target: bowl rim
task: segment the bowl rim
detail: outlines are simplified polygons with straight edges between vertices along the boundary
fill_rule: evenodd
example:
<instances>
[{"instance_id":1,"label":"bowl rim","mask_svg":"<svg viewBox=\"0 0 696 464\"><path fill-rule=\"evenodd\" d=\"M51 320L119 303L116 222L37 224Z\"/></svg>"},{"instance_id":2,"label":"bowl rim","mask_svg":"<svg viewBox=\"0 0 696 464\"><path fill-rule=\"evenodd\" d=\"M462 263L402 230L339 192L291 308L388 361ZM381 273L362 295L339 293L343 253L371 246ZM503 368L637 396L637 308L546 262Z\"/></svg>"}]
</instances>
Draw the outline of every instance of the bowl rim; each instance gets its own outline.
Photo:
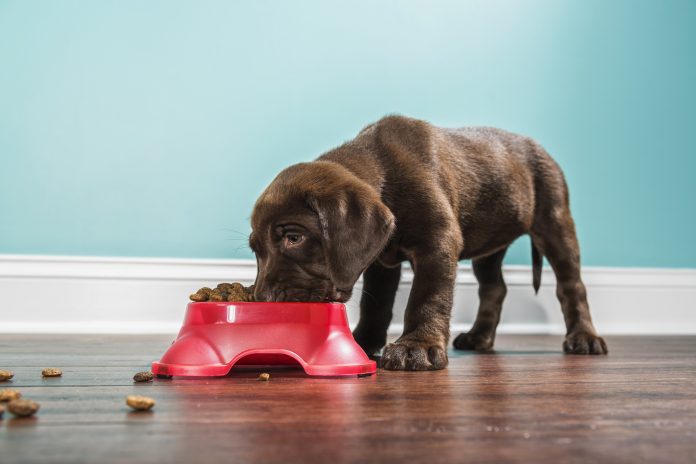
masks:
<instances>
[{"instance_id":1,"label":"bowl rim","mask_svg":"<svg viewBox=\"0 0 696 464\"><path fill-rule=\"evenodd\" d=\"M188 305L222 306L236 305L251 306L251 305L258 306L294 306L315 305L336 306L338 305L343 306L347 303L337 302L294 302L296 301L288 302L257 302L255 301L251 302L219 301L211 301L197 302L189 301Z\"/></svg>"}]
</instances>

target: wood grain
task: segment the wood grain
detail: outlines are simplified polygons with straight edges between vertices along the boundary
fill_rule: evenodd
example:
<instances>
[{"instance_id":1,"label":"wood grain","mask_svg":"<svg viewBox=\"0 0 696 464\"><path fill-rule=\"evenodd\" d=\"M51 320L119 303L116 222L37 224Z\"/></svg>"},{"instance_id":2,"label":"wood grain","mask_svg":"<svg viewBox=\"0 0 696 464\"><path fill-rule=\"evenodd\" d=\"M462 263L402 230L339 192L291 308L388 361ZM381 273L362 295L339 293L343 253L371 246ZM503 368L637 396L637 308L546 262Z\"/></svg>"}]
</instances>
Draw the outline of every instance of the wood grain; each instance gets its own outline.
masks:
<instances>
[{"instance_id":1,"label":"wood grain","mask_svg":"<svg viewBox=\"0 0 696 464\"><path fill-rule=\"evenodd\" d=\"M540 336L500 336L496 354L451 353L450 367L443 371L418 373L381 371L375 377L343 379L315 379L291 370L273 371L270 382L257 382L257 372L235 372L226 378L174 379L134 385L131 375L144 369L168 347L172 337L151 336L0 336L0 367L15 371L14 380L0 384L0 388L15 388L42 405L37 417L26 419L8 418L0 421L0 463L28 462L316 462L583 462L696 462L696 337L609 337L610 355L605 357L566 356L560 353L560 337ZM127 394L151 395L158 402L153 412L131 413L124 402ZM41 368L60 367L64 373L61 378L42 379Z\"/></svg>"}]
</instances>

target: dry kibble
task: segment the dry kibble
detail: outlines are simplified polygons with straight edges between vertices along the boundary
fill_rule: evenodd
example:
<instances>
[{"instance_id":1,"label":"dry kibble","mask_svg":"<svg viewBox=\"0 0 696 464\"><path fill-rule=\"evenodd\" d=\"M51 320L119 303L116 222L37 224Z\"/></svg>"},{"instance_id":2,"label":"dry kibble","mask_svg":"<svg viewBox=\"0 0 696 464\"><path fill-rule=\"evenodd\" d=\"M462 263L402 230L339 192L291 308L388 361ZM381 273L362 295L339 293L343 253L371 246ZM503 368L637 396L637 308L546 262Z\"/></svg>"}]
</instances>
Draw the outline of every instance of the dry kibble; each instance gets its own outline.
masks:
<instances>
[{"instance_id":1,"label":"dry kibble","mask_svg":"<svg viewBox=\"0 0 696 464\"><path fill-rule=\"evenodd\" d=\"M237 282L233 283L219 283L216 288L212 289L205 287L190 295L190 299L195 302L210 301L244 302L253 301L254 286L245 287L240 283Z\"/></svg>"},{"instance_id":2,"label":"dry kibble","mask_svg":"<svg viewBox=\"0 0 696 464\"><path fill-rule=\"evenodd\" d=\"M148 371L144 372L139 372L134 375L133 380L136 382L145 382L152 381L154 377L153 373Z\"/></svg>"},{"instance_id":3,"label":"dry kibble","mask_svg":"<svg viewBox=\"0 0 696 464\"><path fill-rule=\"evenodd\" d=\"M135 410L142 411L146 411L151 409L155 404L154 399L144 396L130 395L126 397L126 404Z\"/></svg>"},{"instance_id":4,"label":"dry kibble","mask_svg":"<svg viewBox=\"0 0 696 464\"><path fill-rule=\"evenodd\" d=\"M217 285L216 290L218 290L221 292L225 293L229 293L243 287L240 283L221 283Z\"/></svg>"},{"instance_id":5,"label":"dry kibble","mask_svg":"<svg viewBox=\"0 0 696 464\"><path fill-rule=\"evenodd\" d=\"M195 302L200 302L207 301L209 298L210 294L212 290L208 287L204 287L200 289L195 293L190 295L190 299Z\"/></svg>"},{"instance_id":6,"label":"dry kibble","mask_svg":"<svg viewBox=\"0 0 696 464\"><path fill-rule=\"evenodd\" d=\"M207 301L207 296L201 294L197 292L196 293L190 294L190 296L189 297L191 301L196 302L202 302Z\"/></svg>"},{"instance_id":7,"label":"dry kibble","mask_svg":"<svg viewBox=\"0 0 696 464\"><path fill-rule=\"evenodd\" d=\"M3 389L5 390L0 390L0 402L7 402L18 399L21 397L21 393L19 391L15 390L7 389Z\"/></svg>"},{"instance_id":8,"label":"dry kibble","mask_svg":"<svg viewBox=\"0 0 696 464\"><path fill-rule=\"evenodd\" d=\"M227 293L227 302L244 302L253 301L253 284L251 287L247 288L238 283L232 284Z\"/></svg>"},{"instance_id":9,"label":"dry kibble","mask_svg":"<svg viewBox=\"0 0 696 464\"><path fill-rule=\"evenodd\" d=\"M223 295L221 291L217 289L215 289L210 293L209 297L209 301L224 301L227 299Z\"/></svg>"},{"instance_id":10,"label":"dry kibble","mask_svg":"<svg viewBox=\"0 0 696 464\"><path fill-rule=\"evenodd\" d=\"M14 415L18 417L26 417L30 416L34 414L39 410L40 406L39 404L33 401L24 399L15 399L17 400L10 401L7 406L7 410Z\"/></svg>"},{"instance_id":11,"label":"dry kibble","mask_svg":"<svg viewBox=\"0 0 696 464\"><path fill-rule=\"evenodd\" d=\"M56 368L46 368L42 370L42 376L45 377L58 377L62 376L62 372L60 369Z\"/></svg>"},{"instance_id":12,"label":"dry kibble","mask_svg":"<svg viewBox=\"0 0 696 464\"><path fill-rule=\"evenodd\" d=\"M261 373L258 378L259 381L268 381L270 378L270 374L268 373Z\"/></svg>"},{"instance_id":13,"label":"dry kibble","mask_svg":"<svg viewBox=\"0 0 696 464\"><path fill-rule=\"evenodd\" d=\"M4 370L0 370L0 381L4 381L12 379L14 375L14 373L10 371Z\"/></svg>"}]
</instances>

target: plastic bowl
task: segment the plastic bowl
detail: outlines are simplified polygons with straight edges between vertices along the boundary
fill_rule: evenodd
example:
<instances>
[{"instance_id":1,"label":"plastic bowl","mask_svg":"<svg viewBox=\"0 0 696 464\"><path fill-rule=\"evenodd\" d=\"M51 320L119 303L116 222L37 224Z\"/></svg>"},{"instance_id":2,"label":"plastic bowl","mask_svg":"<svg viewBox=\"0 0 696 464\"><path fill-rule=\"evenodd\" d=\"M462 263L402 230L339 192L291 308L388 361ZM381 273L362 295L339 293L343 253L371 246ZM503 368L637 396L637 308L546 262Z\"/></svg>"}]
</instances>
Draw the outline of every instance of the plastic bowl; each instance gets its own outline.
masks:
<instances>
[{"instance_id":1,"label":"plastic bowl","mask_svg":"<svg viewBox=\"0 0 696 464\"><path fill-rule=\"evenodd\" d=\"M203 302L188 304L183 326L176 339L159 361L152 364L152 373L159 376L226 376L233 367L300 366L308 376L358 376L374 374L376 370L376 363L370 359L354 340L348 325L345 306L339 303L269 303L247 302Z\"/></svg>"}]
</instances>

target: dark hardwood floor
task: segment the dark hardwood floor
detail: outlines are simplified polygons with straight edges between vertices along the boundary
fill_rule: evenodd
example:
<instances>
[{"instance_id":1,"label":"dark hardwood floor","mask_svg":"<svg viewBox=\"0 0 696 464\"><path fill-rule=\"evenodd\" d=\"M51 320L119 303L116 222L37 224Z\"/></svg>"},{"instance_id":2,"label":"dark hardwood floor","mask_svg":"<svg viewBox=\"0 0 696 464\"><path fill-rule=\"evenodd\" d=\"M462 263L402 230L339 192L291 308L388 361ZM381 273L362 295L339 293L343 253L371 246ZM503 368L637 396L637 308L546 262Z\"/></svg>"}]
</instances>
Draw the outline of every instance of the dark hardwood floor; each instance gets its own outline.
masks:
<instances>
[{"instance_id":1,"label":"dark hardwood floor","mask_svg":"<svg viewBox=\"0 0 696 464\"><path fill-rule=\"evenodd\" d=\"M24 420L6 415L0 422L0 462L226 462L233 463L256 462L302 463L383 462L577 462L581 463L696 462L696 337L607 337L611 353L605 357L562 356L560 336L499 336L496 354L450 353L450 367L442 372L379 372L376 377L339 379L310 379L294 371L273 371L270 382L257 382L255 372L239 372L221 379L159 380L149 384L132 384L132 374L144 369L164 351L173 337L151 336L40 336L0 335L0 369L14 370L14 380L0 383L0 388L14 388L42 404L38 416ZM157 399L153 413L130 413L123 400L127 394L143 394ZM41 379L42 367L60 367L64 372L63 378Z\"/></svg>"}]
</instances>

